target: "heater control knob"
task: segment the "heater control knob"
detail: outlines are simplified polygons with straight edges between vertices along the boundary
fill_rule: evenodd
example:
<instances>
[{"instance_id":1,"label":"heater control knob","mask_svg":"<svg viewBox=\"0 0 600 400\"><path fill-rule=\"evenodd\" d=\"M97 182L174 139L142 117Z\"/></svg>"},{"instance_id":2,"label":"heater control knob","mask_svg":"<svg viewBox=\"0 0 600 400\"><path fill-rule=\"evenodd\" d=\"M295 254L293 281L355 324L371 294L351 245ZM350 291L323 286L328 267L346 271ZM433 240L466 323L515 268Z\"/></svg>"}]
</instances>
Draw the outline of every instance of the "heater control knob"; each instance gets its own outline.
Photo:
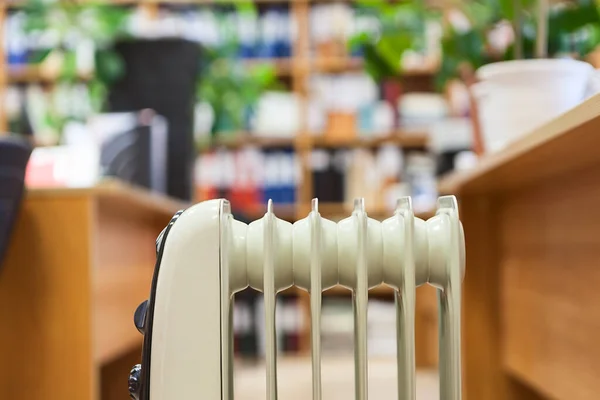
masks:
<instances>
[{"instance_id":1,"label":"heater control knob","mask_svg":"<svg viewBox=\"0 0 600 400\"><path fill-rule=\"evenodd\" d=\"M140 400L141 383L140 378L141 380L141 365L137 363L132 369L129 376L128 383L128 387L130 396L132 400Z\"/></svg>"},{"instance_id":2,"label":"heater control knob","mask_svg":"<svg viewBox=\"0 0 600 400\"><path fill-rule=\"evenodd\" d=\"M147 312L148 304L148 300L146 300L140 304L135 311L134 316L134 322L135 326L140 333L145 334L145 324Z\"/></svg>"}]
</instances>

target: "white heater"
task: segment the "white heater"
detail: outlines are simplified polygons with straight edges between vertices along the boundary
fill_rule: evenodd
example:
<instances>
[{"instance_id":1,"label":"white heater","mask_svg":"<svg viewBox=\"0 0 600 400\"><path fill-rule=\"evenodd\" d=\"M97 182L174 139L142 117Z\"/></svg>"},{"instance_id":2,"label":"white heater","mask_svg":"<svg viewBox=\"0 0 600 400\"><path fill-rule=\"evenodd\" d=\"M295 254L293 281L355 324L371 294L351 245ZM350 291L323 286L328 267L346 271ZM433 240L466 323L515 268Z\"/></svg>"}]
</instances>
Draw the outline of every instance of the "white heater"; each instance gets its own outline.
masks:
<instances>
[{"instance_id":1,"label":"white heater","mask_svg":"<svg viewBox=\"0 0 600 400\"><path fill-rule=\"evenodd\" d=\"M440 340L440 398L444 400L461 400L461 356L460 352L461 290L465 262L464 237L455 196L439 198L436 215L426 221L415 217L409 197L400 199L393 216L381 222L368 217L362 199L356 200L351 216L337 223L320 217L316 198L312 203L312 210L307 217L292 224L277 218L270 201L264 217L247 225L233 219L227 200L214 200L203 202L176 214L157 240L157 261L149 300L142 303L135 313L135 324L144 335L142 364L134 367L128 381L132 398L138 400L233 400L233 295L249 286L264 294L266 334L266 391L268 400L277 400L276 297L279 292L295 285L310 293L311 322L312 400L322 400L321 349L320 333L322 292L336 285L342 285L352 290L354 315L355 400L366 400L368 396L367 343L367 306L369 289L384 283L395 290L397 339L398 398L402 400L415 400L415 288L428 283L439 289Z\"/></svg>"}]
</instances>

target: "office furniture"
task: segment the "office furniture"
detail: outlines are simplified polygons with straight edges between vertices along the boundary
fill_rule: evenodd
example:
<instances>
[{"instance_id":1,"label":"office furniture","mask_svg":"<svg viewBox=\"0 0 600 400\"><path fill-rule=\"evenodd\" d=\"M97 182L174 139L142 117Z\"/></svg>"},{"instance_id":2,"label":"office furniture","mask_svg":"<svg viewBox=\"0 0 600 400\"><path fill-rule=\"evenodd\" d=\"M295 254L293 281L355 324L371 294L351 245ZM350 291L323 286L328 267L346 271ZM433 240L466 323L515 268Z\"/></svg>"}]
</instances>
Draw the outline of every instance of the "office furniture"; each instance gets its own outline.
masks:
<instances>
[{"instance_id":1,"label":"office furniture","mask_svg":"<svg viewBox=\"0 0 600 400\"><path fill-rule=\"evenodd\" d=\"M121 368L129 368L133 360L139 358L142 338L132 323L133 310L147 296L155 261L155 239L176 211L186 205L113 181L88 189L35 189L27 192L21 213L16 224L12 243L7 253L3 273L0 280L0 398L17 400L112 399L127 398L126 382Z\"/></svg>"},{"instance_id":2,"label":"office furniture","mask_svg":"<svg viewBox=\"0 0 600 400\"><path fill-rule=\"evenodd\" d=\"M403 130L395 130L382 137L371 138L351 137L331 137L310 130L306 122L307 118L303 118L302 129L297 136L283 139L277 138L260 137L260 132L239 132L233 141L214 140L205 150L213 150L219 147L233 148L250 145L264 149L283 148L293 149L299 156L302 179L298 181L296 201L292 204L282 206L283 210L275 209L279 215L287 214L293 221L297 216L306 214L310 208L310 200L315 194L313 190L313 176L309 160L314 149L330 149L353 148L376 149L384 145L392 145L408 149L425 150L428 143L428 135L424 132L407 132ZM310 52L314 39L310 27L310 15L312 7L318 5L321 0L282 0L282 4L289 7L290 15L298 26L296 39L292 46L292 55L288 58L261 58L242 61L245 68L263 64L272 65L279 77L289 82L291 89L301 100L303 117L308 113L308 97L311 77L317 74L333 74L364 71L364 59L348 55L326 55L315 56ZM418 288L417 293L417 307L424 309L417 312L417 355L417 365L433 366L437 359L437 315L434 308L436 298L430 288ZM3 49L4 40L0 40L0 98L9 85L42 84L49 87L59 82L59 77L45 74L36 66L26 66L16 69L9 68ZM214 0L159 0L155 1L135 0L105 0L109 4L120 4L126 7L138 7L150 16L157 16L161 6L186 3L191 6L204 7L214 5ZM402 71L402 80L408 90L431 90L435 69L428 65L421 68ZM0 1L0 38L3 32L2 26L8 14L20 10L26 0L9 0L8 2ZM321 213L328 218L347 211L345 203L333 202L328 204L321 203ZM133 108L133 99L128 99L127 104L118 104L118 109L135 109L150 106L161 112L161 108L152 104L138 104ZM178 193L187 193L190 180L186 173L175 186ZM367 209L370 216L378 218L388 211L376 207ZM383 287L374 294L391 300L393 292ZM0 106L0 129L8 123L5 107ZM301 341L302 352L308 351L309 336L307 330ZM253 0L261 7L272 5L273 0ZM90 75L82 74L77 78L82 82L89 81ZM187 156L192 147L177 145ZM181 143L189 142L189 132L182 126L185 138ZM331 294L348 295L348 291L331 290ZM180 160L170 160L182 169ZM265 212L261 208L253 218ZM127 91L120 87L121 94ZM161 100L168 100L162 95ZM127 84L128 89L134 87Z\"/></svg>"},{"instance_id":3,"label":"office furniture","mask_svg":"<svg viewBox=\"0 0 600 400\"><path fill-rule=\"evenodd\" d=\"M600 195L600 96L596 95L575 108L527 135L501 152L483 158L475 169L450 175L440 183L442 192L459 194L460 210L466 236L467 272L464 285L463 351L465 395L468 400L534 399L579 400L597 399L600 392L600 343L598 336L600 325L600 293L597 289L600 278L600 215L598 208Z\"/></svg>"}]
</instances>

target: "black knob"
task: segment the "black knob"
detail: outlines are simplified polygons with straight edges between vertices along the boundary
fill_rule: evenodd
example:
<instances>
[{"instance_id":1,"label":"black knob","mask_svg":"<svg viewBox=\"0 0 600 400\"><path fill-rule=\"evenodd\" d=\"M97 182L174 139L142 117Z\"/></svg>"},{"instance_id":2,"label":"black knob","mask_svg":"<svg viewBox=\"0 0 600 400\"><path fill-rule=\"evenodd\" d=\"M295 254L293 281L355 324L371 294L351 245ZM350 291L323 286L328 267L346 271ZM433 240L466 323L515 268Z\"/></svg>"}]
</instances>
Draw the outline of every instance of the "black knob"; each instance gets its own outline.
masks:
<instances>
[{"instance_id":1,"label":"black knob","mask_svg":"<svg viewBox=\"0 0 600 400\"><path fill-rule=\"evenodd\" d=\"M149 300L146 300L140 304L137 308L134 314L134 324L139 332L143 334L145 334L145 322L147 313L148 301Z\"/></svg>"},{"instance_id":2,"label":"black knob","mask_svg":"<svg viewBox=\"0 0 600 400\"><path fill-rule=\"evenodd\" d=\"M131 399L136 400L140 400L141 383L140 378L141 380L141 365L137 363L132 369L129 376L128 383L129 392Z\"/></svg>"}]
</instances>

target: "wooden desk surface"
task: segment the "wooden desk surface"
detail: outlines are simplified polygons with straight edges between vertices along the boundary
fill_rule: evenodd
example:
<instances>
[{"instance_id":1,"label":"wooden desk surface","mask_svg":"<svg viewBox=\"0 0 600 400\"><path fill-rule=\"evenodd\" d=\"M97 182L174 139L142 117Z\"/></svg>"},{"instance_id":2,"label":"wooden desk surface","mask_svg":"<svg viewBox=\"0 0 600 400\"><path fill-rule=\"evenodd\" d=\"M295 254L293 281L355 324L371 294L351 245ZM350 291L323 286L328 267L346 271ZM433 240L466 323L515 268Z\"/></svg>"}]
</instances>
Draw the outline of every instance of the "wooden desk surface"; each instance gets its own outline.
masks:
<instances>
[{"instance_id":1,"label":"wooden desk surface","mask_svg":"<svg viewBox=\"0 0 600 400\"><path fill-rule=\"evenodd\" d=\"M178 210L188 207L189 203L179 201L163 195L150 192L142 188L136 187L114 179L105 179L95 186L83 188L34 188L26 190L26 198L39 200L46 199L54 199L80 197L93 197L110 204L116 208L124 207L126 209L134 208L143 212L147 212L166 215L170 218Z\"/></svg>"},{"instance_id":2,"label":"wooden desk surface","mask_svg":"<svg viewBox=\"0 0 600 400\"><path fill-rule=\"evenodd\" d=\"M483 158L475 169L450 175L441 182L442 192L459 194L460 211L466 236L467 264L463 295L463 365L465 395L468 400L508 400L549 398L560 400L592 400L600 398L600 340L600 293L596 289L600 282L600 211L600 94L529 134L503 151Z\"/></svg>"},{"instance_id":3,"label":"wooden desk surface","mask_svg":"<svg viewBox=\"0 0 600 400\"><path fill-rule=\"evenodd\" d=\"M483 157L474 169L447 175L440 183L440 192L452 194L472 194L510 190L563 174L569 173L596 164L600 158L600 135L597 130L600 125L600 94L598 94L554 120L526 135L502 151Z\"/></svg>"}]
</instances>

